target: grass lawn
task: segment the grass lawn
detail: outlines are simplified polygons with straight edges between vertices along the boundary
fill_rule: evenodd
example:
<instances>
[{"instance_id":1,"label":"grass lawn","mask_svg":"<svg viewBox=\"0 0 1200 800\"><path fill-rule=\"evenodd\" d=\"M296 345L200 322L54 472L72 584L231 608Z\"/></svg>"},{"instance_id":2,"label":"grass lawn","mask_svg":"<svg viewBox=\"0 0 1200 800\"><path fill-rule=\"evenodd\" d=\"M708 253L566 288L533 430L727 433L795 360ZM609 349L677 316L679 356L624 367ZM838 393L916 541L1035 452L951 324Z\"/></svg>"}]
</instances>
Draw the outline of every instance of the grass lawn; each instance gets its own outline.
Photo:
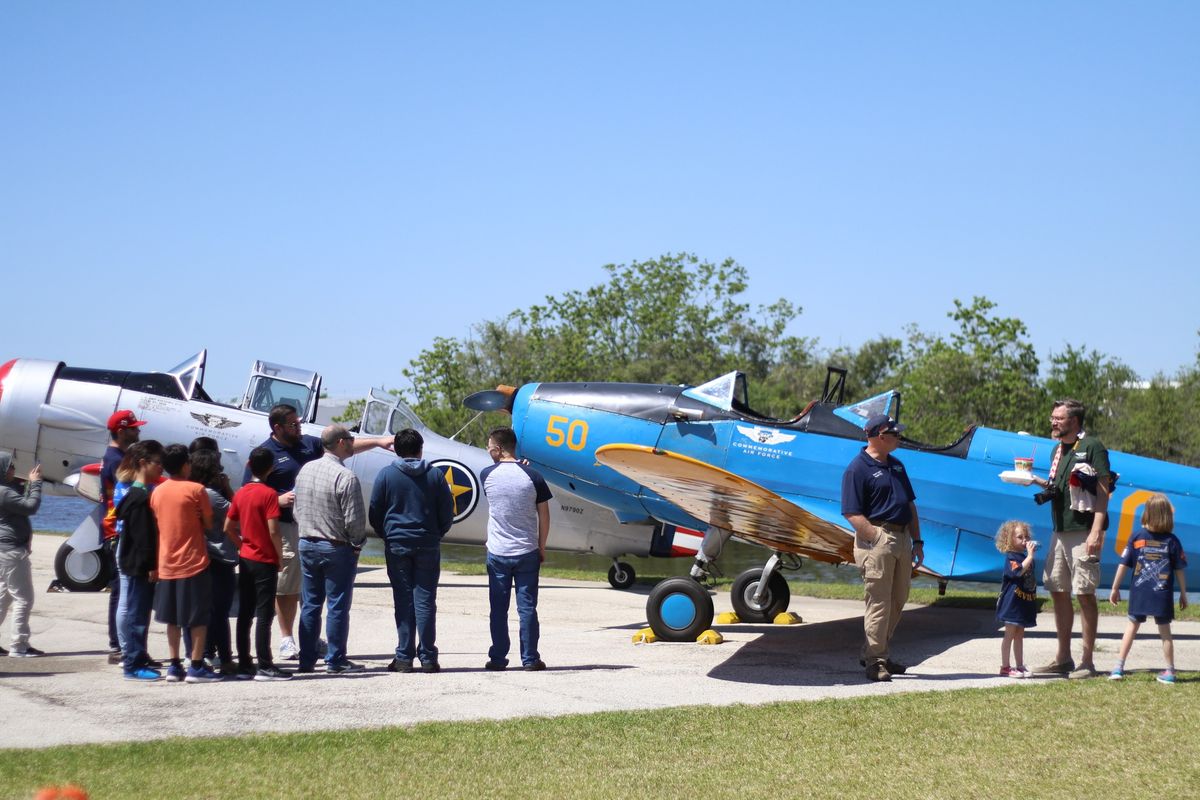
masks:
<instances>
[{"instance_id":1,"label":"grass lawn","mask_svg":"<svg viewBox=\"0 0 1200 800\"><path fill-rule=\"evenodd\" d=\"M411 727L307 734L207 738L104 746L72 746L33 751L0 750L0 798L30 798L37 786L70 782L84 786L93 798L368 798L391 797L490 798L736 797L1039 798L1140 796L1151 773L1155 797L1195 797L1200 785L1200 762L1190 750L1200 731L1200 675L1186 672L1176 687L1157 685L1151 673L1137 673L1119 685L1108 681L1033 681L1000 688L718 708L702 707L467 723L428 723Z\"/></svg>"}]
</instances>

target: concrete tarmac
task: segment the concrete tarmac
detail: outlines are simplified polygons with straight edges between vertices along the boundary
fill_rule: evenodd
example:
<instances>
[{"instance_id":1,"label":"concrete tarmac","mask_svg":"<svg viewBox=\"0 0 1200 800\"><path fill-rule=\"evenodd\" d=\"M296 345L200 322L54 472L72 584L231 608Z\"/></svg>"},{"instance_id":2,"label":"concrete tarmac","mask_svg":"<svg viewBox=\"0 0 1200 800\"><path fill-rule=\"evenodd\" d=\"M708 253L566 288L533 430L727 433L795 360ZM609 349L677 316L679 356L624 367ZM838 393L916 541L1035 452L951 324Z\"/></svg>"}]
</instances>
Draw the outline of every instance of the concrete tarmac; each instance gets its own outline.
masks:
<instances>
[{"instance_id":1,"label":"concrete tarmac","mask_svg":"<svg viewBox=\"0 0 1200 800\"><path fill-rule=\"evenodd\" d=\"M893 657L913 667L887 684L868 683L857 661L862 639L861 603L793 597L791 609L806 620L800 625L718 625L724 644L631 644L631 636L645 625L646 592L617 592L604 583L543 579L540 592L541 654L549 669L537 673L516 669L495 673L483 670L489 643L486 578L443 573L438 599L438 643L442 673L387 673L396 643L390 589L383 567L361 566L356 583L349 644L351 658L367 666L365 673L348 676L304 675L285 682L235 681L197 685L127 681L105 658L107 593L47 593L57 538L37 536L34 542L34 583L38 589L32 617L32 644L49 654L39 659L0 658L0 747L43 747L61 744L150 740L170 737L379 727L431 721L493 719L696 705L751 704L1010 685L1014 679L998 678L1000 636L991 611L910 606L896 634ZM1054 652L1053 618L1045 612L1026 634L1026 662L1031 665L1047 662ZM1174 625L1178 667L1189 670L1200 668L1200 622L1178 622ZM1097 666L1111 668L1125 623L1123 617L1101 617ZM1152 623L1134 647L1129 667L1146 670L1162 664L1161 648ZM154 623L150 640L151 655L166 659L165 627ZM730 610L728 592L714 595L717 612ZM515 651L517 640L515 607L510 616ZM11 622L5 620L2 639L6 644Z\"/></svg>"}]
</instances>

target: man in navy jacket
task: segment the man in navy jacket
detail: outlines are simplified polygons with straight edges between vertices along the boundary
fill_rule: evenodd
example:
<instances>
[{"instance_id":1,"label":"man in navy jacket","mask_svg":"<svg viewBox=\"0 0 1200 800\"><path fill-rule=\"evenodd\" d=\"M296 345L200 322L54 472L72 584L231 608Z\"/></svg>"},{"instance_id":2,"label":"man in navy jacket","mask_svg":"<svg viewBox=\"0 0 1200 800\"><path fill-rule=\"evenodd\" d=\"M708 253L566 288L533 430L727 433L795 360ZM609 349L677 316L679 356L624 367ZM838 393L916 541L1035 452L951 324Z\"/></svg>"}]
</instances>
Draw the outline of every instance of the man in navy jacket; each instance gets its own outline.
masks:
<instances>
[{"instance_id":1,"label":"man in navy jacket","mask_svg":"<svg viewBox=\"0 0 1200 800\"><path fill-rule=\"evenodd\" d=\"M436 596L440 570L440 542L453 523L453 499L443 471L423 460L423 438L418 431L408 428L395 434L394 446L398 459L379 473L374 484L368 515L371 526L384 541L387 570L392 589L398 642L389 670L395 672L412 672L414 655L420 658L422 672L437 672L440 668L436 643Z\"/></svg>"}]
</instances>

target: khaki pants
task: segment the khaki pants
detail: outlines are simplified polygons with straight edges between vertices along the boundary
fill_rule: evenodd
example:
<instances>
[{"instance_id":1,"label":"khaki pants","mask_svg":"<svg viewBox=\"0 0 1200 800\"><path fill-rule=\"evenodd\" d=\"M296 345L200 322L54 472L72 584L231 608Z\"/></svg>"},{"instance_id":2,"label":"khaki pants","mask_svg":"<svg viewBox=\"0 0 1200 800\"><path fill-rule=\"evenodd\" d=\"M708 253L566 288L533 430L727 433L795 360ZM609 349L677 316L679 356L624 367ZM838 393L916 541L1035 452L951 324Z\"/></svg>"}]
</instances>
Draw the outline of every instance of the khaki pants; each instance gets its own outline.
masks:
<instances>
[{"instance_id":1,"label":"khaki pants","mask_svg":"<svg viewBox=\"0 0 1200 800\"><path fill-rule=\"evenodd\" d=\"M11 648L22 652L28 644L30 634L29 619L34 599L34 594L29 551L22 548L11 550L0 550L0 626L4 621L11 606L13 613Z\"/></svg>"},{"instance_id":2,"label":"khaki pants","mask_svg":"<svg viewBox=\"0 0 1200 800\"><path fill-rule=\"evenodd\" d=\"M908 532L895 533L880 527L874 527L878 538L871 547L861 548L856 537L854 557L863 577L865 601L864 624L865 642L861 657L868 665L889 659L891 641L909 594L912 574L912 543Z\"/></svg>"}]
</instances>

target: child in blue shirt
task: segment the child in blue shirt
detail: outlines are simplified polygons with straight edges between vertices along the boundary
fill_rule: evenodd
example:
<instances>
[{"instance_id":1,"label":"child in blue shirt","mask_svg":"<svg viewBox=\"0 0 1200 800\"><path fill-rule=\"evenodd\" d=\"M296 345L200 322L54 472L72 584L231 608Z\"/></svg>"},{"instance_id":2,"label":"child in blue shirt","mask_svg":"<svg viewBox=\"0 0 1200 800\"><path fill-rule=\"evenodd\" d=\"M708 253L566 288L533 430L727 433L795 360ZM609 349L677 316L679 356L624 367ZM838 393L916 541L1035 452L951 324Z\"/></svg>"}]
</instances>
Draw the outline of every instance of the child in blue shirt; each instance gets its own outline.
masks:
<instances>
[{"instance_id":1,"label":"child in blue shirt","mask_svg":"<svg viewBox=\"0 0 1200 800\"><path fill-rule=\"evenodd\" d=\"M1000 527L995 542L997 549L1004 553L1005 559L1001 592L997 602L997 622L1005 626L1001 649L1002 665L999 673L1001 677L1027 678L1032 676L1032 672L1024 666L1023 651L1024 628L1036 626L1036 576L1034 572L1034 554L1037 544L1032 538L1029 524L1016 520L1009 520ZM1010 650L1016 665L1010 667Z\"/></svg>"},{"instance_id":2,"label":"child in blue shirt","mask_svg":"<svg viewBox=\"0 0 1200 800\"><path fill-rule=\"evenodd\" d=\"M1173 507L1164 495L1156 493L1147 498L1142 517L1142 528L1132 534L1122 554L1109 599L1112 604L1120 603L1120 587L1127 572L1132 568L1133 576L1129 599L1128 622L1122 641L1116 665L1109 676L1111 681L1124 678L1124 664L1140 625L1149 616L1153 616L1162 640L1166 669L1156 679L1163 684L1175 684L1175 674L1172 635L1170 625L1174 615L1174 593L1176 580L1179 588L1179 606L1182 611L1188 604L1185 581L1186 556L1178 539L1173 533Z\"/></svg>"}]
</instances>

